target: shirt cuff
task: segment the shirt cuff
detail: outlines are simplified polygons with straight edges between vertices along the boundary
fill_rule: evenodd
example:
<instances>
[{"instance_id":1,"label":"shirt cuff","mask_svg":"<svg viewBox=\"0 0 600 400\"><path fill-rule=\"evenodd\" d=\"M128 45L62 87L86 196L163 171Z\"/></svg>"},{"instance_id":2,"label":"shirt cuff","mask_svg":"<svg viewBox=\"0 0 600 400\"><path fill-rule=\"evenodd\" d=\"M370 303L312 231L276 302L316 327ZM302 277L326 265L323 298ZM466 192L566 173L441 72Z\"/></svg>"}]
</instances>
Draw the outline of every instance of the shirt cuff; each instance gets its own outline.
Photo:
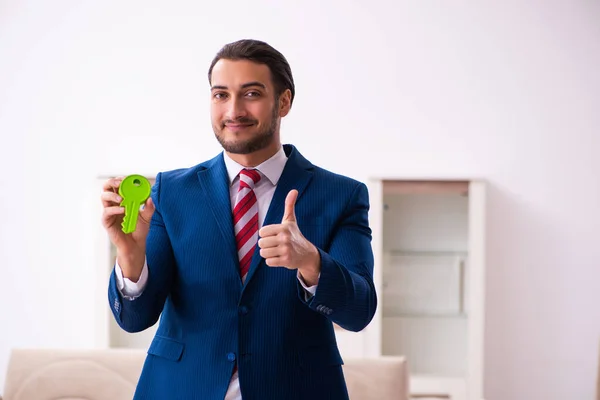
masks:
<instances>
[{"instance_id":1,"label":"shirt cuff","mask_svg":"<svg viewBox=\"0 0 600 400\"><path fill-rule=\"evenodd\" d=\"M305 291L305 300L307 301L313 297L316 293L317 288L318 284L309 287L304 281L299 271L297 273L297 278L304 289ZM318 277L319 279L320 277L320 272Z\"/></svg>"},{"instance_id":2,"label":"shirt cuff","mask_svg":"<svg viewBox=\"0 0 600 400\"><path fill-rule=\"evenodd\" d=\"M142 294L147 282L148 278L148 272L147 261L145 260L143 268L140 277L136 283L127 278L123 277L122 270L117 261L115 261L115 273L117 285L118 290L124 298L129 300L133 300L138 297Z\"/></svg>"}]
</instances>

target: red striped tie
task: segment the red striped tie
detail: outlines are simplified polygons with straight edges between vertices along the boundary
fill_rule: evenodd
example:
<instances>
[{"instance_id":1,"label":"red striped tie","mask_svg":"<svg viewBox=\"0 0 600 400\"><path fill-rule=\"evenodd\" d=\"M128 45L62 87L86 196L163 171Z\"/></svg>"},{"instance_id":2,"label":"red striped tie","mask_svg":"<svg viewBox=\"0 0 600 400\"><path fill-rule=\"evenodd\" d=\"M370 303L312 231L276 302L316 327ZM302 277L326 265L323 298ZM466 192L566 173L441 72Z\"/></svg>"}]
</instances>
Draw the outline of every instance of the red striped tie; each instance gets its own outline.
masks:
<instances>
[{"instance_id":1,"label":"red striped tie","mask_svg":"<svg viewBox=\"0 0 600 400\"><path fill-rule=\"evenodd\" d=\"M236 238L239 262L240 266L240 275L244 281L249 269L258 238L258 205L256 196L253 190L255 185L261 178L260 174L255 169L244 169L239 173L240 183L233 212L233 221Z\"/></svg>"}]
</instances>

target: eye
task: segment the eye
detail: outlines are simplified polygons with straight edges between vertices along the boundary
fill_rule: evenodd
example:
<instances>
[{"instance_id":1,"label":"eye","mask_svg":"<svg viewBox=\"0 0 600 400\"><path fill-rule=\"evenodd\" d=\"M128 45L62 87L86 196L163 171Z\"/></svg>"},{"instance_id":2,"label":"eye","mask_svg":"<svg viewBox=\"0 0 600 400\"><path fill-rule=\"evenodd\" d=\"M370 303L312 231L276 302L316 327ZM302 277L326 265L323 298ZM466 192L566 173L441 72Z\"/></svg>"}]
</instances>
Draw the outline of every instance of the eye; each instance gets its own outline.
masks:
<instances>
[{"instance_id":1,"label":"eye","mask_svg":"<svg viewBox=\"0 0 600 400\"><path fill-rule=\"evenodd\" d=\"M219 100L223 99L227 97L227 94L223 92L217 92L213 93L213 98Z\"/></svg>"},{"instance_id":2,"label":"eye","mask_svg":"<svg viewBox=\"0 0 600 400\"><path fill-rule=\"evenodd\" d=\"M246 93L246 96L251 98L260 97L261 95L261 93L257 91L251 91Z\"/></svg>"}]
</instances>

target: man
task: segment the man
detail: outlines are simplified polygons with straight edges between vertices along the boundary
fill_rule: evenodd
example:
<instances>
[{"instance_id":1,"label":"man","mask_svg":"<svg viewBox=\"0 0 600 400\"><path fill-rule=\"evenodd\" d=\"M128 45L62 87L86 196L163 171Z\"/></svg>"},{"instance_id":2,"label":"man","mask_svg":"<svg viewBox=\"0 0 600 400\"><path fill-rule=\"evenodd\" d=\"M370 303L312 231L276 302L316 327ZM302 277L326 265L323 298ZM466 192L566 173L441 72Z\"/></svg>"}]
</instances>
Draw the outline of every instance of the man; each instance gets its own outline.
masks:
<instances>
[{"instance_id":1,"label":"man","mask_svg":"<svg viewBox=\"0 0 600 400\"><path fill-rule=\"evenodd\" d=\"M116 191L122 178L107 180L102 197L104 207L103 224L117 250L117 262L109 283L109 303L117 323L128 332L139 332L153 325L161 315L160 324L152 342L136 390L135 399L269 400L310 399L348 399L332 322L354 332L365 328L375 313L377 301L372 279L373 261L368 214L368 193L364 184L311 165L294 146L280 144L280 122L291 110L295 91L290 67L283 55L263 41L243 40L225 45L214 58L208 73L211 90L211 117L214 132L225 152L195 167L159 173L151 195L140 215L135 233L124 235L120 225L124 212Z\"/></svg>"}]
</instances>

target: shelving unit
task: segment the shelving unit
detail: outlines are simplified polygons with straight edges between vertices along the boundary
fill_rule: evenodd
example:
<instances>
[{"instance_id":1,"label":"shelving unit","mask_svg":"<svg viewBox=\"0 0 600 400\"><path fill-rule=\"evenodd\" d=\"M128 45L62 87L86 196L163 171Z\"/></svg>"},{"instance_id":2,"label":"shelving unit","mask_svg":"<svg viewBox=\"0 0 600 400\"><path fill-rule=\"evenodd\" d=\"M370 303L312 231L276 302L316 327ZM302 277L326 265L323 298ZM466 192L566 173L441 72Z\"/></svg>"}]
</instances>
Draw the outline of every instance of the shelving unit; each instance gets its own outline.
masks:
<instances>
[{"instance_id":1,"label":"shelving unit","mask_svg":"<svg viewBox=\"0 0 600 400\"><path fill-rule=\"evenodd\" d=\"M417 396L427 395L456 400L483 400L483 346L485 274L485 185L483 181L463 180L373 179L369 183L371 209L369 217L372 230L375 262L374 278L379 300L377 313L369 326L357 336L351 336L346 332L338 332L338 340L343 356L358 356L402 355L407 357L411 375L410 382L411 393Z\"/></svg>"}]
</instances>

